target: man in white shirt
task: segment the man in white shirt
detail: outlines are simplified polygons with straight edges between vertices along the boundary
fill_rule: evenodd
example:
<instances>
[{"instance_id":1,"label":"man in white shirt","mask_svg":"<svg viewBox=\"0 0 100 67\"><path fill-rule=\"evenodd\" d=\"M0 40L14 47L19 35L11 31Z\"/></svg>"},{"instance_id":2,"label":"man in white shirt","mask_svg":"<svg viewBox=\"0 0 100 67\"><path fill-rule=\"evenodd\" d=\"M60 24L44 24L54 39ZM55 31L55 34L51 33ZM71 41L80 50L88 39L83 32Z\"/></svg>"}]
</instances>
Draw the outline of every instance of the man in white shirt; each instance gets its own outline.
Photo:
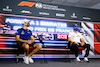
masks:
<instances>
[{"instance_id":1,"label":"man in white shirt","mask_svg":"<svg viewBox=\"0 0 100 67\"><path fill-rule=\"evenodd\" d=\"M81 61L78 56L78 47L81 46L85 48L86 48L86 53L84 57L84 61L89 62L88 58L87 58L89 54L90 46L91 45L85 44L82 34L81 36L81 33L78 32L78 25L77 24L73 24L73 32L70 32L68 36L68 43L69 41L74 49L75 53L76 61L80 62Z\"/></svg>"}]
</instances>

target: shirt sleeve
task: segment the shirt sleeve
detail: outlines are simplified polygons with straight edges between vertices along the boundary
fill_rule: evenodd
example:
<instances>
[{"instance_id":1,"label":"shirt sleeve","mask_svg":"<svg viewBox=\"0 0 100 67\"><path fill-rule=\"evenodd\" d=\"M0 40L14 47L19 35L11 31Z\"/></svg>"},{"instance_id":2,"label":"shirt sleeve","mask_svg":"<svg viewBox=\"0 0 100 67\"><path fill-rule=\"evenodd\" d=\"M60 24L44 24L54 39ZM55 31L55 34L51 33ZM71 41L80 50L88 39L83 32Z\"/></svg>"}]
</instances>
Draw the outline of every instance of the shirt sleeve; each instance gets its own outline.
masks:
<instances>
[{"instance_id":1,"label":"shirt sleeve","mask_svg":"<svg viewBox=\"0 0 100 67\"><path fill-rule=\"evenodd\" d=\"M83 38L82 34L80 32L80 38Z\"/></svg>"},{"instance_id":2,"label":"shirt sleeve","mask_svg":"<svg viewBox=\"0 0 100 67\"><path fill-rule=\"evenodd\" d=\"M21 34L21 30L19 29L18 28L16 35L20 35Z\"/></svg>"},{"instance_id":3,"label":"shirt sleeve","mask_svg":"<svg viewBox=\"0 0 100 67\"><path fill-rule=\"evenodd\" d=\"M68 37L71 37L71 31L68 35Z\"/></svg>"},{"instance_id":4,"label":"shirt sleeve","mask_svg":"<svg viewBox=\"0 0 100 67\"><path fill-rule=\"evenodd\" d=\"M30 36L32 36L32 31L30 31Z\"/></svg>"}]
</instances>

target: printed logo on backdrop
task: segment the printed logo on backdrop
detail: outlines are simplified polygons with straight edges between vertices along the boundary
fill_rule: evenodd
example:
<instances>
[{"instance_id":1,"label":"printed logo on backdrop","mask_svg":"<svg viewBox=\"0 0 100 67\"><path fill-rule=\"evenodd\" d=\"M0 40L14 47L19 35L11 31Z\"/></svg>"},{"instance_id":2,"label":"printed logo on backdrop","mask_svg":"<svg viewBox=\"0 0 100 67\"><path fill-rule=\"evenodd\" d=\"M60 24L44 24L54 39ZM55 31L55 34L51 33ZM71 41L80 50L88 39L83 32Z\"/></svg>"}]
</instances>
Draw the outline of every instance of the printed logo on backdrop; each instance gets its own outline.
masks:
<instances>
[{"instance_id":1,"label":"printed logo on backdrop","mask_svg":"<svg viewBox=\"0 0 100 67\"><path fill-rule=\"evenodd\" d=\"M39 12L40 15L49 15L49 13L45 12Z\"/></svg>"},{"instance_id":2,"label":"printed logo on backdrop","mask_svg":"<svg viewBox=\"0 0 100 67\"><path fill-rule=\"evenodd\" d=\"M36 3L35 6L36 8L43 9L51 10L62 11L66 11L66 9L60 8L58 6L45 4L41 3Z\"/></svg>"},{"instance_id":3,"label":"printed logo on backdrop","mask_svg":"<svg viewBox=\"0 0 100 67\"><path fill-rule=\"evenodd\" d=\"M24 13L32 14L31 13L33 12L26 10L22 10L19 12Z\"/></svg>"},{"instance_id":4,"label":"printed logo on backdrop","mask_svg":"<svg viewBox=\"0 0 100 67\"><path fill-rule=\"evenodd\" d=\"M12 8L11 10L9 6L5 6L7 7L3 8L3 11L8 11L12 12Z\"/></svg>"},{"instance_id":5,"label":"printed logo on backdrop","mask_svg":"<svg viewBox=\"0 0 100 67\"><path fill-rule=\"evenodd\" d=\"M91 18L89 17L85 17L84 15L83 19L86 20L91 20Z\"/></svg>"},{"instance_id":6,"label":"printed logo on backdrop","mask_svg":"<svg viewBox=\"0 0 100 67\"><path fill-rule=\"evenodd\" d=\"M76 12L75 14L74 12L71 16L71 18L77 18Z\"/></svg>"},{"instance_id":7,"label":"printed logo on backdrop","mask_svg":"<svg viewBox=\"0 0 100 67\"><path fill-rule=\"evenodd\" d=\"M46 4L40 3L31 2L23 1L19 3L18 6L24 6L33 7L35 5L36 8L41 9L53 10L60 11L66 11L66 9L60 8L58 6Z\"/></svg>"},{"instance_id":8,"label":"printed logo on backdrop","mask_svg":"<svg viewBox=\"0 0 100 67\"><path fill-rule=\"evenodd\" d=\"M36 2L35 7L41 9L43 7L42 3L37 3Z\"/></svg>"},{"instance_id":9,"label":"printed logo on backdrop","mask_svg":"<svg viewBox=\"0 0 100 67\"><path fill-rule=\"evenodd\" d=\"M65 14L57 13L56 12L56 16L63 17L65 17Z\"/></svg>"},{"instance_id":10,"label":"printed logo on backdrop","mask_svg":"<svg viewBox=\"0 0 100 67\"><path fill-rule=\"evenodd\" d=\"M26 6L31 7L35 5L35 2L31 2L23 1L19 3L18 6Z\"/></svg>"}]
</instances>

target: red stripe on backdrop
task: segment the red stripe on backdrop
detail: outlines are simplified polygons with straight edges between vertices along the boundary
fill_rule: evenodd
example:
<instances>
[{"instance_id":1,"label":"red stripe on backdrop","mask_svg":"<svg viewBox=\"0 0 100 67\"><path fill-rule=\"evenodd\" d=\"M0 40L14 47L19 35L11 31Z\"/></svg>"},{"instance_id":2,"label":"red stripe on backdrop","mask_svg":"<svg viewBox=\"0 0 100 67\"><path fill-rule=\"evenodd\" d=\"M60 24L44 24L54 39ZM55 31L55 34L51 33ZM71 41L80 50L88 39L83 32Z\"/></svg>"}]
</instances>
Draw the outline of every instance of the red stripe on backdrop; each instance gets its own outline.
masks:
<instances>
[{"instance_id":1,"label":"red stripe on backdrop","mask_svg":"<svg viewBox=\"0 0 100 67\"><path fill-rule=\"evenodd\" d=\"M0 44L4 46L0 46L0 48L3 48L7 46L4 44ZM3 50L8 50L6 49L0 49ZM1 55L3 53L1 52L0 52ZM3 36L0 35L0 36L1 37ZM1 38L1 40L2 39L4 38ZM4 42L6 41L1 41Z\"/></svg>"},{"instance_id":2,"label":"red stripe on backdrop","mask_svg":"<svg viewBox=\"0 0 100 67\"><path fill-rule=\"evenodd\" d=\"M100 54L100 46L99 41L100 43L100 30L99 30L100 28L100 24L94 24L94 30L95 28L94 33L94 48L96 56L98 54ZM98 43L98 44L97 45L97 43Z\"/></svg>"}]
</instances>

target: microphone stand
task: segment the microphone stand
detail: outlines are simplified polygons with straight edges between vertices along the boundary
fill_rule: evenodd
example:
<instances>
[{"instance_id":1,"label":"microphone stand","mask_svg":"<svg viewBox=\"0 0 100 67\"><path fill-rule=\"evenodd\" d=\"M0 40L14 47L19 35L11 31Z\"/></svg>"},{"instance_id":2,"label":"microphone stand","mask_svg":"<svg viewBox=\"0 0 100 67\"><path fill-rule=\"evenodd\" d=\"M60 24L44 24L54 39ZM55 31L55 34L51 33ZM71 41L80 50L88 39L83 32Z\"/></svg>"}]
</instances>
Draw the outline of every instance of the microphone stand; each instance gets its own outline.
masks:
<instances>
[{"instance_id":1,"label":"microphone stand","mask_svg":"<svg viewBox=\"0 0 100 67\"><path fill-rule=\"evenodd\" d=\"M44 48L46 48L46 44L45 46L43 41L42 41L42 37L40 35L39 40L41 44L42 42L43 47L43 54L44 60L40 63L48 63L46 58L45 57L45 53Z\"/></svg>"}]
</instances>

